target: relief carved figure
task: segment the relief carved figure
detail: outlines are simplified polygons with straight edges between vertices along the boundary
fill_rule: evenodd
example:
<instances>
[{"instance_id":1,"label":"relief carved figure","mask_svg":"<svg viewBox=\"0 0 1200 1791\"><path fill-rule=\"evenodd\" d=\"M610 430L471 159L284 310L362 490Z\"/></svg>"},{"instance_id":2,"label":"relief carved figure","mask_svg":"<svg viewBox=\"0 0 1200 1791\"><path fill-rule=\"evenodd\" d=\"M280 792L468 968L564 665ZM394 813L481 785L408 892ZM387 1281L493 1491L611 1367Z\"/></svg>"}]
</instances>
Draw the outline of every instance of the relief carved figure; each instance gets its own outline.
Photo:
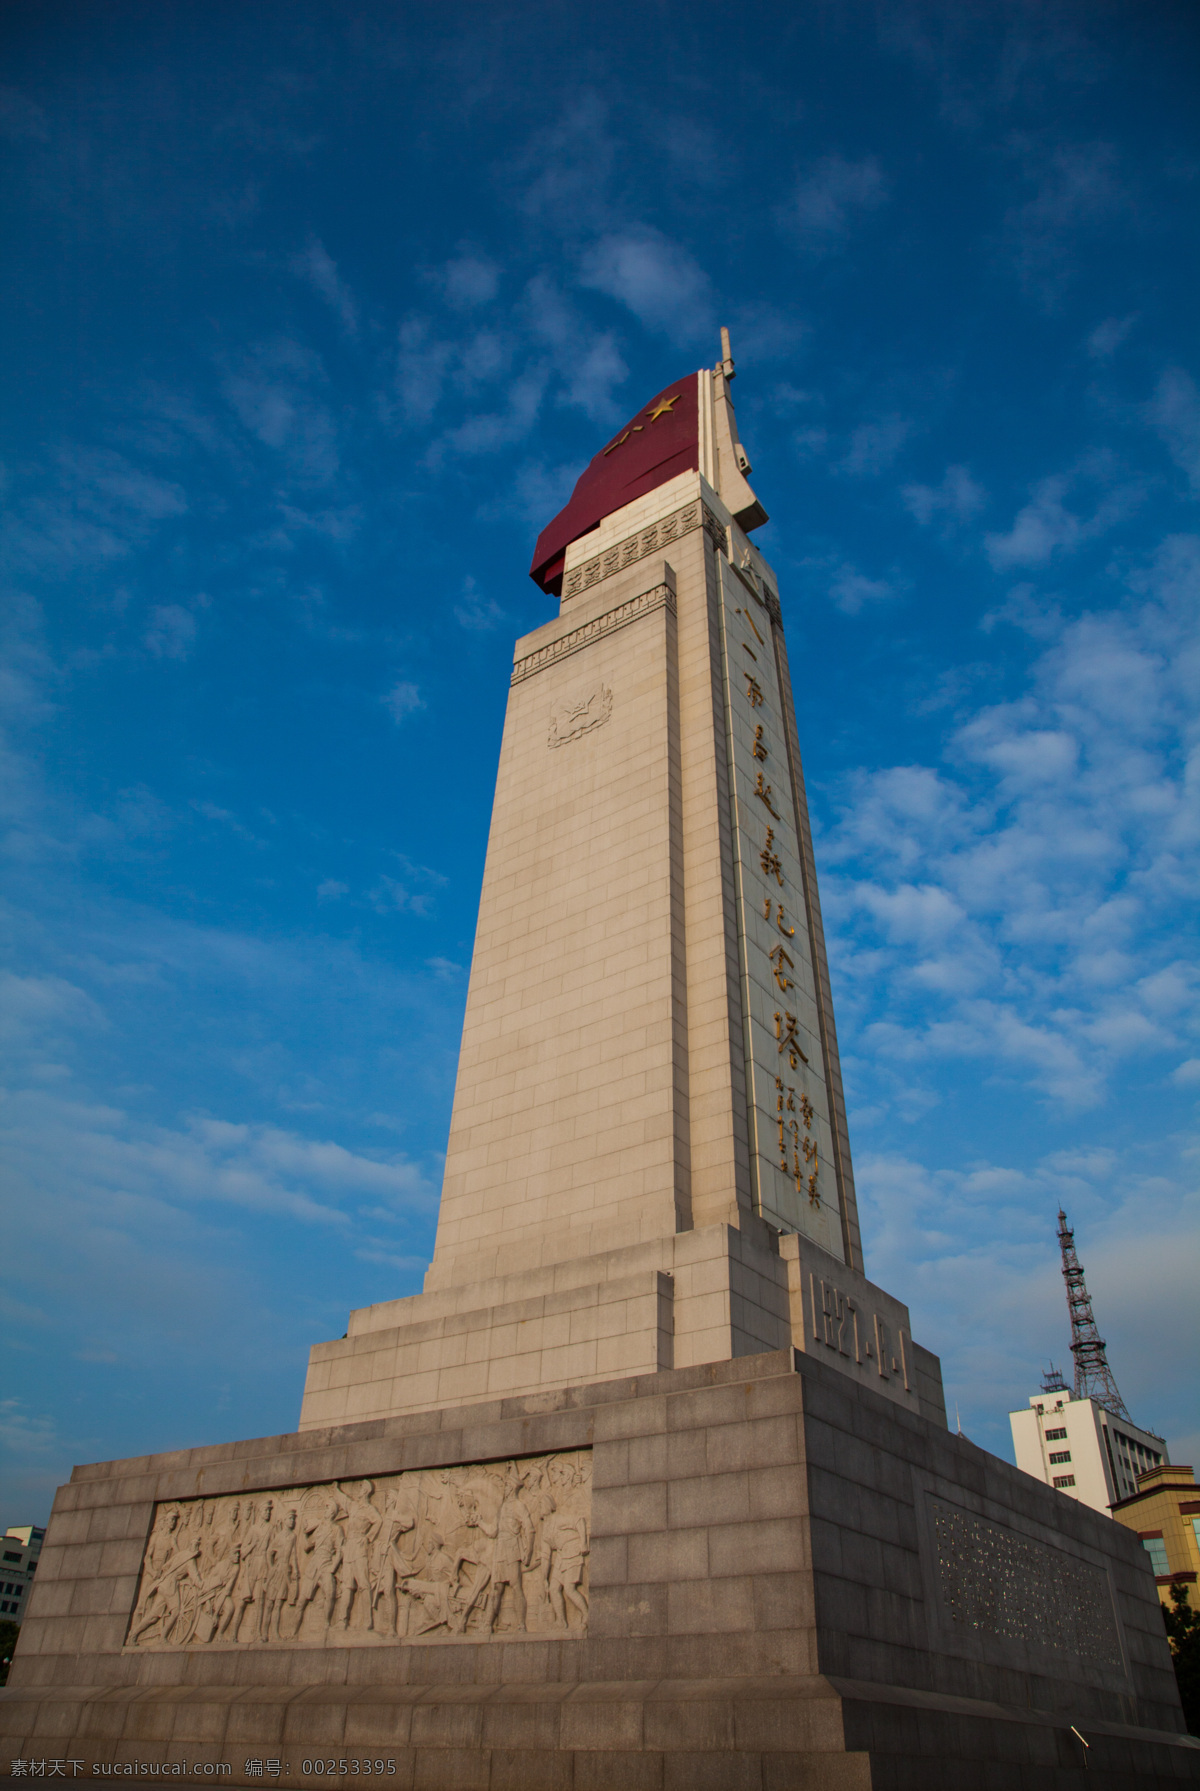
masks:
<instances>
[{"instance_id":1,"label":"relief carved figure","mask_svg":"<svg viewBox=\"0 0 1200 1791\"><path fill-rule=\"evenodd\" d=\"M547 1634L583 1635L587 1626L592 1453L582 1450L531 1459L408 1472L356 1481L165 1503L157 1507L125 1645L141 1649L438 1642Z\"/></svg>"}]
</instances>

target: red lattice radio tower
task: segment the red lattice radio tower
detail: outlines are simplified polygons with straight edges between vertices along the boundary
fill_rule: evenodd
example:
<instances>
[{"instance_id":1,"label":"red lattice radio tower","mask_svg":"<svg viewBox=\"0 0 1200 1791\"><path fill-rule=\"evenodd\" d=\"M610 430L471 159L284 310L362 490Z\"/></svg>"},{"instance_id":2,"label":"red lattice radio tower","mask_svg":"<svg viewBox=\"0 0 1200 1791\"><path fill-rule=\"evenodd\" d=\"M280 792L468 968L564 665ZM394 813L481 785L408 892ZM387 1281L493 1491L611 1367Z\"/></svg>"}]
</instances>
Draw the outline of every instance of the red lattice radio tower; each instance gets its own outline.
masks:
<instances>
[{"instance_id":1,"label":"red lattice radio tower","mask_svg":"<svg viewBox=\"0 0 1200 1791\"><path fill-rule=\"evenodd\" d=\"M1105 1341L1099 1334L1085 1280L1075 1247L1073 1230L1068 1226L1065 1212L1060 1208L1058 1231L1072 1332L1071 1350L1074 1358L1074 1398L1079 1399L1092 1398L1112 1414L1132 1423L1107 1362Z\"/></svg>"}]
</instances>

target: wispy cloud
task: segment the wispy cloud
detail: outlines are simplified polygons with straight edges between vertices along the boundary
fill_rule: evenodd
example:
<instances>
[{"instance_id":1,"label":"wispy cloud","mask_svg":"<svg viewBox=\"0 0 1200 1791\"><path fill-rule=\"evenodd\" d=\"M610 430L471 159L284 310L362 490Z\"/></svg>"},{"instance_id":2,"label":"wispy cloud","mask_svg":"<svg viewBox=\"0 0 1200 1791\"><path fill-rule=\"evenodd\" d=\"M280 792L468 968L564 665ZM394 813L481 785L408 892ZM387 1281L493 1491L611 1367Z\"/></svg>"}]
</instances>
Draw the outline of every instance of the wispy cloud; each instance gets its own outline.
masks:
<instances>
[{"instance_id":1,"label":"wispy cloud","mask_svg":"<svg viewBox=\"0 0 1200 1791\"><path fill-rule=\"evenodd\" d=\"M857 476L876 476L888 469L896 460L913 427L911 420L895 413L877 420L859 425L852 430L848 447L839 464L842 471Z\"/></svg>"},{"instance_id":2,"label":"wispy cloud","mask_svg":"<svg viewBox=\"0 0 1200 1791\"><path fill-rule=\"evenodd\" d=\"M888 197L889 185L879 161L873 155L853 161L839 154L830 154L818 160L798 182L792 201L780 213L781 224L795 234L809 253L826 254L842 245L859 217L880 207Z\"/></svg>"},{"instance_id":3,"label":"wispy cloud","mask_svg":"<svg viewBox=\"0 0 1200 1791\"><path fill-rule=\"evenodd\" d=\"M462 248L458 253L432 274L431 279L443 294L448 304L455 310L469 312L491 304L498 292L500 269L489 257Z\"/></svg>"},{"instance_id":4,"label":"wispy cloud","mask_svg":"<svg viewBox=\"0 0 1200 1791\"><path fill-rule=\"evenodd\" d=\"M893 600L901 594L901 586L892 579L871 577L849 562L842 562L833 569L828 586L829 595L837 608L847 615L858 615L866 606Z\"/></svg>"},{"instance_id":5,"label":"wispy cloud","mask_svg":"<svg viewBox=\"0 0 1200 1791\"><path fill-rule=\"evenodd\" d=\"M1047 146L1024 138L1015 145L1018 164L1035 190L1028 199L1008 211L1003 230L1004 249L1024 290L1048 309L1056 308L1075 273L1076 249L1081 233L1109 224L1130 206L1119 170L1119 156L1113 143L1099 142Z\"/></svg>"},{"instance_id":6,"label":"wispy cloud","mask_svg":"<svg viewBox=\"0 0 1200 1791\"><path fill-rule=\"evenodd\" d=\"M624 305L645 327L677 337L695 338L714 334L715 312L709 277L685 247L648 226L603 235L582 257L579 275L581 285L600 291Z\"/></svg>"},{"instance_id":7,"label":"wispy cloud","mask_svg":"<svg viewBox=\"0 0 1200 1791\"><path fill-rule=\"evenodd\" d=\"M1104 320L1090 331L1086 344L1088 354L1094 359L1101 362L1109 361L1127 339L1137 321L1137 314L1131 314L1122 318L1111 317Z\"/></svg>"},{"instance_id":8,"label":"wispy cloud","mask_svg":"<svg viewBox=\"0 0 1200 1791\"><path fill-rule=\"evenodd\" d=\"M358 308L350 289L339 273L336 265L319 239L310 237L303 250L292 259L292 269L302 278L323 298L337 316L346 334L351 337L357 336L359 327Z\"/></svg>"},{"instance_id":9,"label":"wispy cloud","mask_svg":"<svg viewBox=\"0 0 1200 1791\"><path fill-rule=\"evenodd\" d=\"M1200 392L1191 376L1178 367L1171 367L1161 375L1153 397L1146 409L1147 418L1166 444L1173 459L1187 477L1192 490L1200 492Z\"/></svg>"},{"instance_id":10,"label":"wispy cloud","mask_svg":"<svg viewBox=\"0 0 1200 1791\"><path fill-rule=\"evenodd\" d=\"M987 556L996 571L1045 565L1056 557L1068 555L1101 536L1131 512L1143 495L1143 486L1134 480L1116 481L1111 466L1103 461L1083 466L1067 474L1049 476L1036 484L1031 501L1021 508L1008 531L989 533L984 540ZM1065 499L1074 492L1098 484L1102 487L1090 515L1068 508Z\"/></svg>"},{"instance_id":11,"label":"wispy cloud","mask_svg":"<svg viewBox=\"0 0 1200 1791\"><path fill-rule=\"evenodd\" d=\"M1193 740L1200 725L1200 541L1171 540L1131 583L1140 600L1134 608L1067 619L1045 611L1038 631L1043 647L1024 695L980 710L954 727L942 767L898 767L856 777L838 825L823 842L832 910L845 917L839 933L839 966L866 1003L860 1022L877 1065L892 1061L897 1090L924 1076L922 1066L974 1056L1004 1078L1027 1081L1035 1098L1076 1108L1096 1102L1118 1065L1168 1055L1172 1069L1198 1035L1187 991L1200 985L1200 965L1181 943L1181 904L1200 869L1200 779ZM867 1019L876 987L890 990L889 1013Z\"/></svg>"},{"instance_id":12,"label":"wispy cloud","mask_svg":"<svg viewBox=\"0 0 1200 1791\"><path fill-rule=\"evenodd\" d=\"M901 492L905 506L921 526L926 527L938 523L944 526L961 525L970 522L987 506L986 492L963 465L952 465L947 467L940 483L936 487L914 483L905 486Z\"/></svg>"},{"instance_id":13,"label":"wispy cloud","mask_svg":"<svg viewBox=\"0 0 1200 1791\"><path fill-rule=\"evenodd\" d=\"M391 853L391 857L398 868L398 875L382 875L371 892L371 901L379 913L409 912L419 916L429 915L438 890L446 887L447 878L430 867L417 863L400 853Z\"/></svg>"},{"instance_id":14,"label":"wispy cloud","mask_svg":"<svg viewBox=\"0 0 1200 1791\"><path fill-rule=\"evenodd\" d=\"M393 720L398 724L425 707L417 685L409 681L402 680L395 683L384 696L382 700Z\"/></svg>"},{"instance_id":15,"label":"wispy cloud","mask_svg":"<svg viewBox=\"0 0 1200 1791\"><path fill-rule=\"evenodd\" d=\"M492 597L479 590L476 581L471 574L464 579L462 595L454 607L454 615L460 626L471 632L489 632L507 621L506 613Z\"/></svg>"},{"instance_id":16,"label":"wispy cloud","mask_svg":"<svg viewBox=\"0 0 1200 1791\"><path fill-rule=\"evenodd\" d=\"M144 639L147 648L155 657L179 660L187 659L197 635L195 616L178 604L156 605L150 613Z\"/></svg>"},{"instance_id":17,"label":"wispy cloud","mask_svg":"<svg viewBox=\"0 0 1200 1791\"><path fill-rule=\"evenodd\" d=\"M302 485L325 486L335 478L341 464L336 424L326 398L327 380L321 360L313 350L295 339L280 337L251 351L225 376L224 393L243 426L263 445L276 453L287 472Z\"/></svg>"}]
</instances>

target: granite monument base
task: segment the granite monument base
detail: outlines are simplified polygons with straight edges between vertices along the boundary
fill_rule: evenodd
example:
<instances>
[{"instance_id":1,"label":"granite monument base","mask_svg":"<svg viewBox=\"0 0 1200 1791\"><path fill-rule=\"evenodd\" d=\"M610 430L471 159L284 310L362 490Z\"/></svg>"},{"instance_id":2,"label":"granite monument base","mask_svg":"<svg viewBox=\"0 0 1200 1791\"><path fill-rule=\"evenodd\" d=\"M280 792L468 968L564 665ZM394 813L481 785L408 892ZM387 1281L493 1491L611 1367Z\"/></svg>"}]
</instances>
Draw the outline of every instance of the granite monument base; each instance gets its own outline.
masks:
<instances>
[{"instance_id":1,"label":"granite monument base","mask_svg":"<svg viewBox=\"0 0 1200 1791\"><path fill-rule=\"evenodd\" d=\"M1200 1782L1200 1741L1185 1734L1152 1574L1137 1537L807 1354L787 1350L532 1396L80 1468L57 1497L0 1719L8 1760L80 1762L79 1776L215 1778L229 1784L379 1777L398 1788L577 1791L851 1791L1064 1787L1110 1791Z\"/></svg>"}]
</instances>

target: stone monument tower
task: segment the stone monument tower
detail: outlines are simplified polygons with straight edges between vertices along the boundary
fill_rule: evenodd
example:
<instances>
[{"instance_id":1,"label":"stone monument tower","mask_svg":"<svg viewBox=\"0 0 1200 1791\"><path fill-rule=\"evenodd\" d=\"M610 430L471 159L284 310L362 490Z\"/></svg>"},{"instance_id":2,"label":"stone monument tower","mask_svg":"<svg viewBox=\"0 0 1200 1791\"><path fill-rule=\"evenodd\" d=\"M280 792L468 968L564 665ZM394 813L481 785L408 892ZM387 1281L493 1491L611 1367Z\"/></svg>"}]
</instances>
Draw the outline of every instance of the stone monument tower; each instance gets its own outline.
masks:
<instances>
[{"instance_id":1,"label":"stone monument tower","mask_svg":"<svg viewBox=\"0 0 1200 1791\"><path fill-rule=\"evenodd\" d=\"M767 518L751 487L729 392L734 368L725 336L720 364L669 385L600 451L536 546L533 577L559 600L559 616L517 644L486 865L436 1243L424 1294L352 1313L346 1339L313 1350L300 1430L800 1347L827 1350L836 1327L841 1365L883 1396L944 1423L938 1362L912 1342L905 1308L865 1281L825 948L777 580L747 533Z\"/></svg>"},{"instance_id":2,"label":"stone monument tower","mask_svg":"<svg viewBox=\"0 0 1200 1791\"><path fill-rule=\"evenodd\" d=\"M72 1762L95 1776L383 1777L424 1789L866 1791L868 1787L1148 1787L1200 1779L1200 1744L1185 1736L1153 1579L1137 1537L947 1432L938 1359L912 1340L907 1309L865 1274L778 581L749 536L764 520L729 396L734 367L725 331L719 364L672 382L601 448L538 541L531 572L559 614L516 645L434 1256L421 1294L352 1312L345 1338L314 1346L297 1433L77 1469L57 1498L1 1718L12 1757Z\"/></svg>"}]
</instances>

